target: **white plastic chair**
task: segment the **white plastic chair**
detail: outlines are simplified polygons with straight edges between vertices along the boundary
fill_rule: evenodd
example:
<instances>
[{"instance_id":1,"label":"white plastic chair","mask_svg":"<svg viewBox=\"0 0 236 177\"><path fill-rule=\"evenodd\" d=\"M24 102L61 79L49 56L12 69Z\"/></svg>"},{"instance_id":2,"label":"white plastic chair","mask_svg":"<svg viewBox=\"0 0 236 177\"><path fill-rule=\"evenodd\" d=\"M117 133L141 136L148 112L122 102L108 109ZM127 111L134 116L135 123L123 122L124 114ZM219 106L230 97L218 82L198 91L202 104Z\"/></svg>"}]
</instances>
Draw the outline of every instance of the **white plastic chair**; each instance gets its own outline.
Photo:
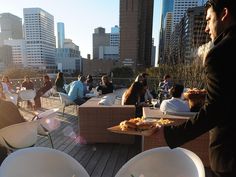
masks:
<instances>
[{"instance_id":1,"label":"white plastic chair","mask_svg":"<svg viewBox=\"0 0 236 177\"><path fill-rule=\"evenodd\" d=\"M7 148L12 151L19 149L33 146L36 143L37 139L37 132L38 122L36 121L32 122L24 122L11 125L0 129L0 144L1 144Z\"/></svg>"},{"instance_id":2,"label":"white plastic chair","mask_svg":"<svg viewBox=\"0 0 236 177\"><path fill-rule=\"evenodd\" d=\"M57 116L56 113L58 112L59 108L55 108L53 109L47 110L41 113L40 113L33 118L33 121L38 120L39 122L38 131L38 135L42 136L46 136L48 137L51 144L51 147L54 148L54 146L51 135L51 132L59 128L60 124L60 120L59 120L55 117Z\"/></svg>"},{"instance_id":3,"label":"white plastic chair","mask_svg":"<svg viewBox=\"0 0 236 177\"><path fill-rule=\"evenodd\" d=\"M13 93L7 92L9 93L4 94L6 95L6 98L7 100L12 102L16 105L17 105L18 95Z\"/></svg>"},{"instance_id":4,"label":"white plastic chair","mask_svg":"<svg viewBox=\"0 0 236 177\"><path fill-rule=\"evenodd\" d=\"M179 148L171 149L168 147L160 147L145 151L137 155L124 164L114 177L131 177L132 175L135 177L181 177L205 177L205 171L204 166L200 158L193 152L183 148Z\"/></svg>"},{"instance_id":5,"label":"white plastic chair","mask_svg":"<svg viewBox=\"0 0 236 177\"><path fill-rule=\"evenodd\" d=\"M60 92L58 92L59 94L60 100L63 106L63 115L64 117L65 108L66 106L75 105L76 107L76 104L71 100L70 100L68 95L64 93Z\"/></svg>"},{"instance_id":6,"label":"white plastic chair","mask_svg":"<svg viewBox=\"0 0 236 177\"><path fill-rule=\"evenodd\" d=\"M30 148L22 149L12 153L5 159L0 167L0 177L89 177L89 175L81 164L69 155L63 152L58 150L45 147L32 147Z\"/></svg>"},{"instance_id":7,"label":"white plastic chair","mask_svg":"<svg viewBox=\"0 0 236 177\"><path fill-rule=\"evenodd\" d=\"M47 91L41 96L42 104L52 104L50 102L50 98L52 95L52 88ZM43 106L46 107L46 105Z\"/></svg>"},{"instance_id":8,"label":"white plastic chair","mask_svg":"<svg viewBox=\"0 0 236 177\"><path fill-rule=\"evenodd\" d=\"M19 91L19 93L18 94L22 101L28 101L32 102L33 106L35 104L34 101L35 95L36 97L36 92L37 91L33 90L29 89L31 90L23 90Z\"/></svg>"}]
</instances>

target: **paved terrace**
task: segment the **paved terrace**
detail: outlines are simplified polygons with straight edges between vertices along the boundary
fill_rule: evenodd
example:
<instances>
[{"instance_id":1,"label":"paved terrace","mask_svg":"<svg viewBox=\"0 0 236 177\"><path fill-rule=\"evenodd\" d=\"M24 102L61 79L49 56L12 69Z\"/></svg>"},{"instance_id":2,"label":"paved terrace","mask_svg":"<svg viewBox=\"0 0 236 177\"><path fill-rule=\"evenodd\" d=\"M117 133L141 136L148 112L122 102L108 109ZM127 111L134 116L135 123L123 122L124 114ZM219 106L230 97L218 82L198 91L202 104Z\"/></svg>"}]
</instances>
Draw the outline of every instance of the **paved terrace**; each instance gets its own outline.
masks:
<instances>
[{"instance_id":1,"label":"paved terrace","mask_svg":"<svg viewBox=\"0 0 236 177\"><path fill-rule=\"evenodd\" d=\"M61 124L60 128L51 133L52 137L55 150L56 149L64 152L70 155L76 159L87 171L91 177L114 177L117 172L129 159L133 157L140 152L141 147L139 145L109 144L86 144L82 137L78 137L78 122L79 116L77 116L77 112L75 106L66 107L64 118L62 115L62 106L60 102L59 97L52 97L42 101L42 105L43 109L39 112L49 109L56 108L60 108L57 118L61 120ZM36 146L45 147L51 147L50 140L46 137L41 137L39 136L37 141ZM26 119L30 119L34 116L32 110L25 108L24 104L19 109ZM207 168L206 170L206 177L211 177Z\"/></svg>"}]
</instances>

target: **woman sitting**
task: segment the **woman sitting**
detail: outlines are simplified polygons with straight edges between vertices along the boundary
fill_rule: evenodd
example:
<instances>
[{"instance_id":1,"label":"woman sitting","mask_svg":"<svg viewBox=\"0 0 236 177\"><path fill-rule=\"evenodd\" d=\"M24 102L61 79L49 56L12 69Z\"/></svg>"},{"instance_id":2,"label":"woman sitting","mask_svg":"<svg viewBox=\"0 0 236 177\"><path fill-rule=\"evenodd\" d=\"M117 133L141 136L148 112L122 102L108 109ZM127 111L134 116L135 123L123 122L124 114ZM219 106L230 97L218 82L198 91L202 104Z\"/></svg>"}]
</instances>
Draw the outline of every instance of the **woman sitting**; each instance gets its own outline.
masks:
<instances>
[{"instance_id":1,"label":"woman sitting","mask_svg":"<svg viewBox=\"0 0 236 177\"><path fill-rule=\"evenodd\" d=\"M176 84L172 86L170 90L170 94L172 97L171 99L163 100L160 106L160 110L163 112L190 112L190 110L189 106L187 102L181 99L182 94L184 89L184 86L179 84Z\"/></svg>"},{"instance_id":2,"label":"woman sitting","mask_svg":"<svg viewBox=\"0 0 236 177\"><path fill-rule=\"evenodd\" d=\"M148 106L148 104L139 100L141 100L141 96L145 93L145 89L142 83L138 82L133 82L129 88L125 92L122 97L122 105L135 105L136 109L136 117L142 117L142 107L147 106Z\"/></svg>"}]
</instances>

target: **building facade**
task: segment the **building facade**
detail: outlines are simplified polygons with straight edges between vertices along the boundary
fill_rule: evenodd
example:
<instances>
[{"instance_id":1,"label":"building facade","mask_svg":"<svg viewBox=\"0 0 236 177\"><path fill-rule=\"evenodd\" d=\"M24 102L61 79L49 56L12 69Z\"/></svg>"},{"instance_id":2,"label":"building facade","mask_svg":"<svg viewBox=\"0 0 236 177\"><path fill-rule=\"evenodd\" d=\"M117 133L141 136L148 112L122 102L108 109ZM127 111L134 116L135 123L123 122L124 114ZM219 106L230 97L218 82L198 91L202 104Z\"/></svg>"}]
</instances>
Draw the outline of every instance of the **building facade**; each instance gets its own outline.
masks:
<instances>
[{"instance_id":1,"label":"building facade","mask_svg":"<svg viewBox=\"0 0 236 177\"><path fill-rule=\"evenodd\" d=\"M102 46L109 46L110 44L110 35L109 33L105 33L105 28L99 27L95 29L94 28L93 39L93 59L100 59L99 56L99 47Z\"/></svg>"},{"instance_id":2,"label":"building facade","mask_svg":"<svg viewBox=\"0 0 236 177\"><path fill-rule=\"evenodd\" d=\"M12 14L8 13L4 13L0 14L0 45L3 45L4 41L4 40L17 39L23 39L22 24L22 19Z\"/></svg>"},{"instance_id":3,"label":"building facade","mask_svg":"<svg viewBox=\"0 0 236 177\"><path fill-rule=\"evenodd\" d=\"M45 70L48 72L55 71L56 67L55 60L56 50L56 46L54 32L54 18L52 15L40 8L25 8L23 9L24 19L24 31L26 43L27 57L27 61L29 66L40 70Z\"/></svg>"},{"instance_id":4,"label":"building facade","mask_svg":"<svg viewBox=\"0 0 236 177\"><path fill-rule=\"evenodd\" d=\"M150 67L151 63L152 47L152 35L153 13L153 6L154 0L120 0L120 59L123 64L130 67L134 70L142 70L143 68Z\"/></svg>"},{"instance_id":5,"label":"building facade","mask_svg":"<svg viewBox=\"0 0 236 177\"><path fill-rule=\"evenodd\" d=\"M57 48L64 48L65 33L64 27L64 23L60 22L58 22L57 25Z\"/></svg>"}]
</instances>

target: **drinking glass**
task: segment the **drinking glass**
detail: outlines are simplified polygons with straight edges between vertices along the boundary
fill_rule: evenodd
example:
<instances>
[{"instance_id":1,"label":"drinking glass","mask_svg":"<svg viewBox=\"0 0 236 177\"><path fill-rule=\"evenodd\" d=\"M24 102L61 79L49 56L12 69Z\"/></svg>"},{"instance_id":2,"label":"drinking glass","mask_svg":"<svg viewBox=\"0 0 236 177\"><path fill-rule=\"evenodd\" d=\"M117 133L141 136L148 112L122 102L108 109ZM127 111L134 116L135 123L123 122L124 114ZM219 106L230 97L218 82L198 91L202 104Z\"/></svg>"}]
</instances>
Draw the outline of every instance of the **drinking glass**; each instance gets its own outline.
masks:
<instances>
[{"instance_id":1,"label":"drinking glass","mask_svg":"<svg viewBox=\"0 0 236 177\"><path fill-rule=\"evenodd\" d=\"M158 103L158 99L153 99L155 98L151 99L151 102L153 106L153 109L155 109L155 105Z\"/></svg>"}]
</instances>

